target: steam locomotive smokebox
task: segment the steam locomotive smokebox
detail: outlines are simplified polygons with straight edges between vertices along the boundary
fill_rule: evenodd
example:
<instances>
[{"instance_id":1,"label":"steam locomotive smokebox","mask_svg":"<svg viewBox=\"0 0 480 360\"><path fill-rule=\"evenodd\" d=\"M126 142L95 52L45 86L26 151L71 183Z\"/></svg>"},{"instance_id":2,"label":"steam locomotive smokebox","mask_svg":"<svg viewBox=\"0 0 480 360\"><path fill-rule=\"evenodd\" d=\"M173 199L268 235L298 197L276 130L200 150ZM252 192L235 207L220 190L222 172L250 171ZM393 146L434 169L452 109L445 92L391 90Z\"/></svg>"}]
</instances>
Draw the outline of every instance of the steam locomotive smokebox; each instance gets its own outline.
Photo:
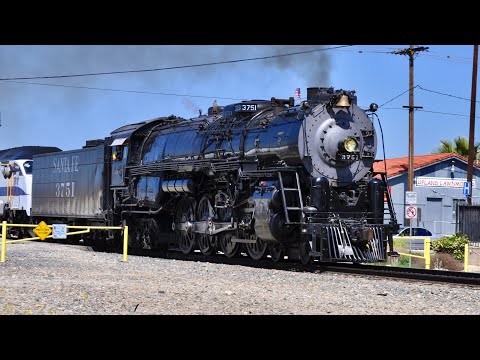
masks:
<instances>
[{"instance_id":1,"label":"steam locomotive smokebox","mask_svg":"<svg viewBox=\"0 0 480 360\"><path fill-rule=\"evenodd\" d=\"M329 195L329 182L327 178L323 177L319 177L314 180L314 183L311 189L311 193L312 205L319 211L328 211Z\"/></svg>"}]
</instances>

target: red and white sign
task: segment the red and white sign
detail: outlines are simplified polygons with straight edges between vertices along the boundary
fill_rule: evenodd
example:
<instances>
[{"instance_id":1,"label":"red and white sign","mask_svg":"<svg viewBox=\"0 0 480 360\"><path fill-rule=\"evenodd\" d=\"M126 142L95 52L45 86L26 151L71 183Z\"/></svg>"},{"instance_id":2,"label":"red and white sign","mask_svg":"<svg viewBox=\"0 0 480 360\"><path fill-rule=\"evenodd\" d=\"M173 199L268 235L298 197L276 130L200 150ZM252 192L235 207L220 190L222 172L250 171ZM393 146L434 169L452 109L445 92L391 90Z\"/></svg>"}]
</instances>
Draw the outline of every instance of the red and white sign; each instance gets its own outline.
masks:
<instances>
[{"instance_id":1,"label":"red and white sign","mask_svg":"<svg viewBox=\"0 0 480 360\"><path fill-rule=\"evenodd\" d=\"M416 219L417 217L417 207L415 206L407 206L406 209L406 218L411 219Z\"/></svg>"},{"instance_id":2,"label":"red and white sign","mask_svg":"<svg viewBox=\"0 0 480 360\"><path fill-rule=\"evenodd\" d=\"M391 197L392 194L392 186L390 186L388 187L388 191ZM388 194L384 193L384 203L385 203L389 202L387 200L387 195Z\"/></svg>"},{"instance_id":3,"label":"red and white sign","mask_svg":"<svg viewBox=\"0 0 480 360\"><path fill-rule=\"evenodd\" d=\"M464 184L468 179L458 178L454 179L448 178L425 177L416 177L416 186L427 187L438 187L463 188ZM475 179L472 178L473 188L475 188Z\"/></svg>"}]
</instances>

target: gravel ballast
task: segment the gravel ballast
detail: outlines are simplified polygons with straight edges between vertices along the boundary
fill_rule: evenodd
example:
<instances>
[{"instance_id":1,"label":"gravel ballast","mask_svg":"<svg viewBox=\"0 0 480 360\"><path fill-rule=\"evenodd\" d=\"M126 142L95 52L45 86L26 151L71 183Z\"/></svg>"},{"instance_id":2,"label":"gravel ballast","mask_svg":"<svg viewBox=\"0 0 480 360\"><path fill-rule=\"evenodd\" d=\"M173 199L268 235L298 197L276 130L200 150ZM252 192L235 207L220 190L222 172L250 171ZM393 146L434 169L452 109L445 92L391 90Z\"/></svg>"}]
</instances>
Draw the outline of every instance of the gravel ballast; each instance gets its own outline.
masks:
<instances>
[{"instance_id":1,"label":"gravel ballast","mask_svg":"<svg viewBox=\"0 0 480 360\"><path fill-rule=\"evenodd\" d=\"M7 263L0 263L0 314L98 315L103 314L161 314L176 315L183 314L234 315L263 314L322 314L376 315L391 314L449 314L480 314L480 287L476 287L378 278L368 278L354 275L330 273L315 274L198 262L136 256L129 256L127 263L122 262L122 254L93 252L87 247L38 242L29 242L7 245Z\"/></svg>"}]
</instances>

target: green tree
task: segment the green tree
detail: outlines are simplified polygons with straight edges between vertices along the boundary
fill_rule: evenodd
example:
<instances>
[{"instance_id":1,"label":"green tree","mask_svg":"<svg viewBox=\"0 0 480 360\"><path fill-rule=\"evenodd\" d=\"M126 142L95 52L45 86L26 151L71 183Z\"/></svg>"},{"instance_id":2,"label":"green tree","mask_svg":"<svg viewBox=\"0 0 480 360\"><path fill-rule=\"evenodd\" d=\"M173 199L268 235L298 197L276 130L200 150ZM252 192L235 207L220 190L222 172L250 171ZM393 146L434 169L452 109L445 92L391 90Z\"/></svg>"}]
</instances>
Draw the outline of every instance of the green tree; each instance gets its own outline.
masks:
<instances>
[{"instance_id":1,"label":"green tree","mask_svg":"<svg viewBox=\"0 0 480 360\"><path fill-rule=\"evenodd\" d=\"M467 137L459 136L452 141L448 140L441 140L441 145L435 149L433 153L456 153L465 157L468 157L469 149L469 141ZM474 146L474 150L477 155L480 147L480 143L477 142Z\"/></svg>"}]
</instances>

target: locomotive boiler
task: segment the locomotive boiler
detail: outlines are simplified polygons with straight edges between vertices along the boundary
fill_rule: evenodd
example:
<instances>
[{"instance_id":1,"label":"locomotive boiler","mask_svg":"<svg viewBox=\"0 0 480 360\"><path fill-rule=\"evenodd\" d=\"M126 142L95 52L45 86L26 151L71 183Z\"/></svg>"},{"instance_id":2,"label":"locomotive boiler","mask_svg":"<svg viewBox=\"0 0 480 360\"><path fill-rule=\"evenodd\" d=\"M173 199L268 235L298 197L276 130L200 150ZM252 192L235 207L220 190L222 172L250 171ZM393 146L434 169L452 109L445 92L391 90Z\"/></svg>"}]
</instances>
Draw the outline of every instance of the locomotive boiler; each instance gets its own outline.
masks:
<instances>
[{"instance_id":1,"label":"locomotive boiler","mask_svg":"<svg viewBox=\"0 0 480 360\"><path fill-rule=\"evenodd\" d=\"M243 244L251 258L258 259L268 253L276 261L285 255L307 261L314 257L330 261L380 261L386 259L387 241L396 227L395 216L389 208L389 223L385 224L384 195L388 196L384 178L377 179L372 171L377 145L375 129L366 112L357 106L355 92L322 88L308 88L307 101L300 106L294 106L293 98L246 101L221 107L214 104L205 115L187 121L176 117L161 118L138 126L123 127L113 132L112 152L120 146L121 160L112 162L112 184L116 212L121 214L121 220L133 228L132 245L143 247L161 247L170 242L176 243L182 252L188 253L198 247L203 254L209 255L218 250L229 256L237 255Z\"/></svg>"},{"instance_id":2,"label":"locomotive boiler","mask_svg":"<svg viewBox=\"0 0 480 360\"><path fill-rule=\"evenodd\" d=\"M82 209L91 207L91 219L109 225L129 225L129 246L147 249L165 249L173 245L186 254L198 249L207 256L220 251L229 258L243 251L256 260L268 255L276 262L287 257L306 263L316 258L322 261L367 262L385 261L387 254L387 243L392 252L392 234L398 229L384 173L375 174L372 169L377 149L377 139L373 123L366 111L357 106L356 92L326 88L308 88L306 101L296 106L293 98L245 101L224 106L213 104L204 115L191 119L169 116L120 127L104 140L90 141L83 150L100 149L94 153L105 154L104 159L96 158L96 170L86 178L98 178L97 185L104 187L98 200L86 201ZM38 186L39 196L50 199L48 207L37 214L43 217L62 218L72 223L80 221L69 202L83 200L45 194L50 190L46 183L74 183L80 172L73 171L57 173L44 169L42 186ZM34 201L33 213L44 205ZM75 153L82 160L79 164L87 163L89 158ZM53 158L45 162L47 168L53 163ZM109 241L115 242L115 235L108 235ZM84 210L81 222L89 217ZM373 103L369 110L374 112L377 106ZM64 214L61 209L69 209L70 213ZM92 241L102 241L97 237Z\"/></svg>"}]
</instances>

